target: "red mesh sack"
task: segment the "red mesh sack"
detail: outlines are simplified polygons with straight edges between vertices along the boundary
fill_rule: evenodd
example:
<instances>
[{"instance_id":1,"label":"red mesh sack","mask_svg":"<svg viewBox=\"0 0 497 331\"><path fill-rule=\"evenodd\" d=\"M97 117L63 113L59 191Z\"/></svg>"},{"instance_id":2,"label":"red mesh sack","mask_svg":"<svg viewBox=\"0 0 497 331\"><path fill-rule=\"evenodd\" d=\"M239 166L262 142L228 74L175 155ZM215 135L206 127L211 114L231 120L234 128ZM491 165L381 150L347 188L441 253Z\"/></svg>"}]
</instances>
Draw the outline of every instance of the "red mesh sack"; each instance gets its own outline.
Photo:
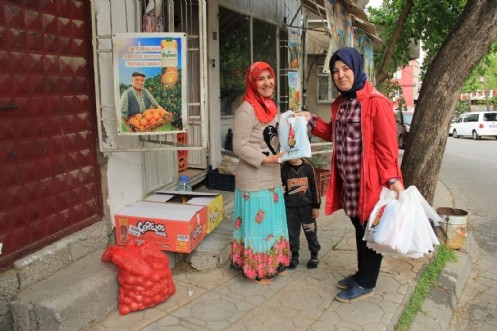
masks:
<instances>
[{"instance_id":1,"label":"red mesh sack","mask_svg":"<svg viewBox=\"0 0 497 331\"><path fill-rule=\"evenodd\" d=\"M176 288L174 284L167 255L151 244L145 243L138 245L132 242L124 246L111 246L106 249L101 258L103 262L113 262L118 268L117 272L119 285L118 306L120 315L124 315L134 311L141 310L152 307L165 301L176 292Z\"/></svg>"}]
</instances>

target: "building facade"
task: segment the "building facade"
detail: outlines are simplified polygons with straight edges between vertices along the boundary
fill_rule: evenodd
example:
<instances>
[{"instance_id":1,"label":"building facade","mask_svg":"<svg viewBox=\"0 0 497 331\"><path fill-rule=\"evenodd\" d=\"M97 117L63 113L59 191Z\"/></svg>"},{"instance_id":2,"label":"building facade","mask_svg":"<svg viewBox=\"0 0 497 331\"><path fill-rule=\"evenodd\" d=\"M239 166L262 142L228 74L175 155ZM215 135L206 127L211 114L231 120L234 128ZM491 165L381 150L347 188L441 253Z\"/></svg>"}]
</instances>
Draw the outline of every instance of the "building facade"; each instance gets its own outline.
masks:
<instances>
[{"instance_id":1,"label":"building facade","mask_svg":"<svg viewBox=\"0 0 497 331\"><path fill-rule=\"evenodd\" d=\"M320 97L303 98L301 107L314 108L320 98L323 115L334 97L325 91L330 87L329 74L319 69L325 59L320 54L318 63L307 51L305 28L311 12L326 12L324 1L228 0L196 1L124 0L20 1L0 0L0 26L3 32L0 47L0 61L4 69L0 82L0 107L3 117L0 143L4 152L0 178L3 187L1 200L0 267L3 287L0 296L0 329L11 329L13 322L9 304L18 292L62 269L93 252L101 250L114 242L113 216L127 204L140 200L156 189L174 187L180 174L190 175L193 184L203 182L210 166L215 169L222 163L224 139L233 122L234 112L241 101L244 73L250 62L261 60L269 62L277 72L279 82L276 100L282 111L290 108L289 72L299 73L302 91L320 91ZM186 107L185 127L179 132L120 135L116 85L115 36L142 33L180 33L185 35L185 72L186 95L181 101ZM296 67L292 65L289 42L290 30L300 32ZM340 14L352 23L348 10L355 8L353 1L333 1L333 6L342 6ZM27 269L36 270L29 280L19 280ZM307 82L329 84L319 87ZM64 258L54 258L61 250Z\"/></svg>"},{"instance_id":2,"label":"building facade","mask_svg":"<svg viewBox=\"0 0 497 331\"><path fill-rule=\"evenodd\" d=\"M421 87L420 70L420 62L416 59L414 60L410 60L408 66L402 68L397 71L394 75L393 80L397 82L400 88L402 98L405 102L406 111L413 111L415 107L416 102L418 98ZM394 103L394 109L399 109L399 104L400 92L398 92L393 99Z\"/></svg>"}]
</instances>

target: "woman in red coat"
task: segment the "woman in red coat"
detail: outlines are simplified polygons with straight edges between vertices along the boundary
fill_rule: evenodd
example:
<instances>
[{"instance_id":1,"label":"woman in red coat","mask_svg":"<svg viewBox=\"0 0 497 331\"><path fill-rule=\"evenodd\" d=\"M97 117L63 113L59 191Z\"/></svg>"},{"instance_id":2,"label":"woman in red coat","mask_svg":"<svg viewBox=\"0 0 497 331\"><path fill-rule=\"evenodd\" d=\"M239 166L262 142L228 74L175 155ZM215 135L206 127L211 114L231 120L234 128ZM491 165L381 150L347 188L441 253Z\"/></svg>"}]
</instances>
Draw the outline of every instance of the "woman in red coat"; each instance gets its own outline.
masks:
<instances>
[{"instance_id":1,"label":"woman in red coat","mask_svg":"<svg viewBox=\"0 0 497 331\"><path fill-rule=\"evenodd\" d=\"M347 47L336 51L331 58L330 67L334 83L340 94L333 103L331 109L332 113L331 122L327 123L317 116L307 112L303 112L312 128L311 133L327 141L333 142L332 167L330 182L326 195L325 214L329 215L342 208L350 218L355 229L358 263L358 272L339 281L338 286L342 291L337 294L336 299L343 302L351 302L373 296L383 256L368 248L363 240L366 224L384 186L396 191L404 190L400 168L398 162L398 148L395 119L391 102L370 84L363 70L361 56L357 50Z\"/></svg>"}]
</instances>

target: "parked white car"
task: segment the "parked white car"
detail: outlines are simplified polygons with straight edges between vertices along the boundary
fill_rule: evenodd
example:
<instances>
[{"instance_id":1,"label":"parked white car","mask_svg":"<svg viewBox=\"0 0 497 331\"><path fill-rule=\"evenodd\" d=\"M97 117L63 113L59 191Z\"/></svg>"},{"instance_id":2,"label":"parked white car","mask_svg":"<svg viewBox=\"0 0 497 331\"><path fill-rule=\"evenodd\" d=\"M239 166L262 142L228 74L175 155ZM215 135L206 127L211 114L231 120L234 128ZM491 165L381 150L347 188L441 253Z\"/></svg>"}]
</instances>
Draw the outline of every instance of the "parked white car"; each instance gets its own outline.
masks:
<instances>
[{"instance_id":1,"label":"parked white car","mask_svg":"<svg viewBox=\"0 0 497 331\"><path fill-rule=\"evenodd\" d=\"M462 136L472 136L472 138L476 140L481 138L483 136L494 136L497 140L497 114L496 110L491 112L473 112L465 113L459 116L456 121L451 124L449 130L449 135L451 135L455 138Z\"/></svg>"}]
</instances>

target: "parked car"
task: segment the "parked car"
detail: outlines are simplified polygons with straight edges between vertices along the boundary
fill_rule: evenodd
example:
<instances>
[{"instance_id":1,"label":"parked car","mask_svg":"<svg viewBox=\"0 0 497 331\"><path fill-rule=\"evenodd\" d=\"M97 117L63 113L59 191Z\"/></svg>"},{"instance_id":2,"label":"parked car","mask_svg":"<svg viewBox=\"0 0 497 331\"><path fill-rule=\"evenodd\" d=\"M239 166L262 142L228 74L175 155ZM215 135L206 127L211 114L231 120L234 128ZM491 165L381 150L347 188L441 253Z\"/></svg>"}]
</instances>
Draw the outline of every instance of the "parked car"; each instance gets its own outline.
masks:
<instances>
[{"instance_id":1,"label":"parked car","mask_svg":"<svg viewBox=\"0 0 497 331\"><path fill-rule=\"evenodd\" d=\"M407 142L409 130L410 130L410 126L411 124L414 111L399 111L397 115L397 136L398 144L399 148L404 149Z\"/></svg>"},{"instance_id":2,"label":"parked car","mask_svg":"<svg viewBox=\"0 0 497 331\"><path fill-rule=\"evenodd\" d=\"M449 130L449 135L455 138L462 136L472 136L473 139L477 140L484 136L494 136L497 140L497 112L493 111L491 112L473 112L465 113L459 116L456 121L451 124Z\"/></svg>"}]
</instances>

